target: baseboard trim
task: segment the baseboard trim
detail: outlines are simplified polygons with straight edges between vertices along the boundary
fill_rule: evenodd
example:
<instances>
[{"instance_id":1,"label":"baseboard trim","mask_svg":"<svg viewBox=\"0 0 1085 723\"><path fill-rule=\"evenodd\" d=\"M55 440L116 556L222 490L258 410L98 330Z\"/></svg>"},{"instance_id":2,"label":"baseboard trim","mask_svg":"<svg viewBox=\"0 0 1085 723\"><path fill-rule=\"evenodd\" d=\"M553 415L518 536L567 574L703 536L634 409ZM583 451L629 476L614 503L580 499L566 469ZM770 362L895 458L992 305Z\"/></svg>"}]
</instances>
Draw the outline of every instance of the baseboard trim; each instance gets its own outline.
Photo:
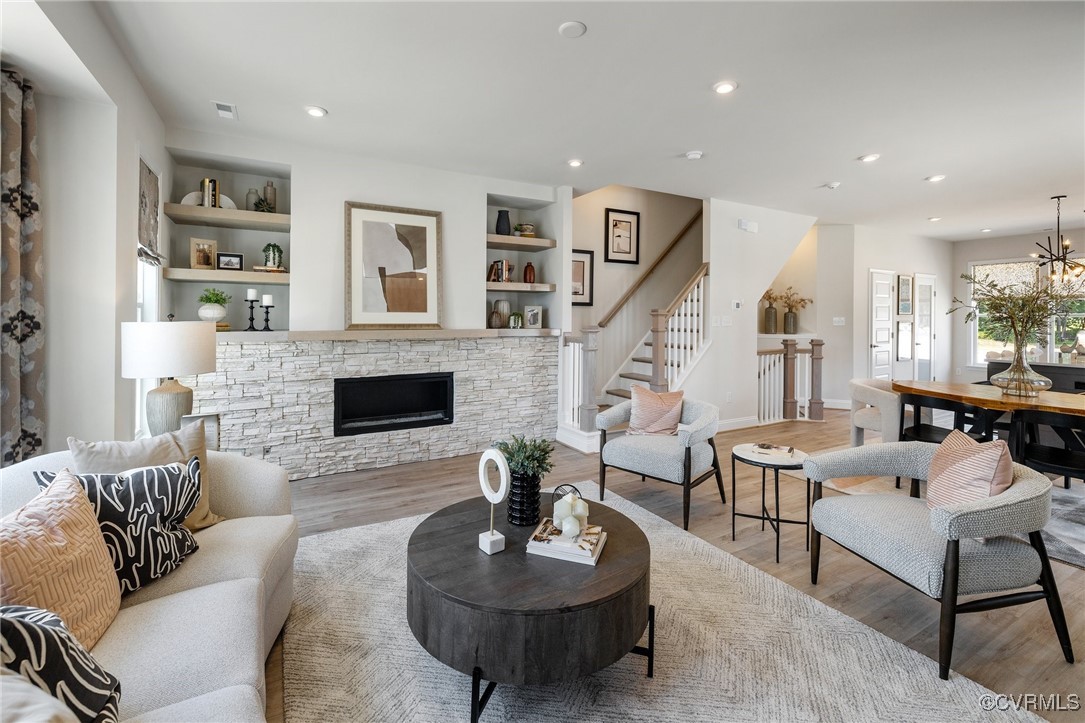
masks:
<instances>
[{"instance_id":1,"label":"baseboard trim","mask_svg":"<svg viewBox=\"0 0 1085 723\"><path fill-rule=\"evenodd\" d=\"M846 410L850 410L851 406L851 399L824 399L824 408L831 409Z\"/></svg>"},{"instance_id":2,"label":"baseboard trim","mask_svg":"<svg viewBox=\"0 0 1085 723\"><path fill-rule=\"evenodd\" d=\"M599 452L599 444L600 436L598 432L585 432L562 423L558 425L556 439L559 443L586 454L593 454Z\"/></svg>"},{"instance_id":3,"label":"baseboard trim","mask_svg":"<svg viewBox=\"0 0 1085 723\"><path fill-rule=\"evenodd\" d=\"M719 431L727 431L758 426L758 420L756 416L743 417L724 420L720 420L718 427Z\"/></svg>"}]
</instances>

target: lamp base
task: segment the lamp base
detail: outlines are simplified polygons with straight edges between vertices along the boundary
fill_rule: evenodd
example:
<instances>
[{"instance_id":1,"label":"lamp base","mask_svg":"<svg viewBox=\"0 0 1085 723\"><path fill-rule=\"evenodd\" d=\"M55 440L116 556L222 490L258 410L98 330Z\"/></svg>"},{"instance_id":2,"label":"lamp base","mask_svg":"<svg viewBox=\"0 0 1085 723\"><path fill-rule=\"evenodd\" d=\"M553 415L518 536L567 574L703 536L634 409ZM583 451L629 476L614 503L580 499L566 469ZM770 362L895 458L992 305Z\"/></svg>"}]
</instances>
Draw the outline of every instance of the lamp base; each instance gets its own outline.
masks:
<instances>
[{"instance_id":1,"label":"lamp base","mask_svg":"<svg viewBox=\"0 0 1085 723\"><path fill-rule=\"evenodd\" d=\"M152 436L180 429L182 416L192 413L193 401L193 390L180 384L176 379L170 378L158 387L149 391L147 395L146 408L149 432Z\"/></svg>"}]
</instances>

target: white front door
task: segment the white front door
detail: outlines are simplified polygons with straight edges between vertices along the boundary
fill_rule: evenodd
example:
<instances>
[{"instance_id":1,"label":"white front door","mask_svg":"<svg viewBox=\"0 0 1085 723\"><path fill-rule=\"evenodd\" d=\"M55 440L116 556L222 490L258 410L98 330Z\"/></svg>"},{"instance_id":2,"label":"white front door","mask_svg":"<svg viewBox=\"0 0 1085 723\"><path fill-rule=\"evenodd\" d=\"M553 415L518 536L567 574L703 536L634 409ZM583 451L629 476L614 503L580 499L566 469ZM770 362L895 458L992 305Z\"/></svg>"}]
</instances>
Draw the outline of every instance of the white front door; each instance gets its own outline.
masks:
<instances>
[{"instance_id":1,"label":"white front door","mask_svg":"<svg viewBox=\"0 0 1085 723\"><path fill-rule=\"evenodd\" d=\"M894 272L877 270L870 270L870 333L869 378L888 380L892 378L893 342L894 291L893 284L895 276Z\"/></svg>"},{"instance_id":2,"label":"white front door","mask_svg":"<svg viewBox=\"0 0 1085 723\"><path fill-rule=\"evenodd\" d=\"M934 381L934 361L935 339L934 324L936 309L935 276L926 274L915 274L915 312L915 379L921 381Z\"/></svg>"}]
</instances>

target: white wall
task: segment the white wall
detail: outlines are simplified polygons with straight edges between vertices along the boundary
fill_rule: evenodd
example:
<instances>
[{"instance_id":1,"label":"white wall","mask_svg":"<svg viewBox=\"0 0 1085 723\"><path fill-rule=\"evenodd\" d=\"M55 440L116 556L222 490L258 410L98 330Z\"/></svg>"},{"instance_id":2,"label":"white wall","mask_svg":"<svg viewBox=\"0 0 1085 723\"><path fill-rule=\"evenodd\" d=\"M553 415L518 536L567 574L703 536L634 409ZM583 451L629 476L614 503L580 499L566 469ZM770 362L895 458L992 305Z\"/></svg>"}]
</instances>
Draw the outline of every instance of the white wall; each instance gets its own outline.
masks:
<instances>
[{"instance_id":1,"label":"white wall","mask_svg":"<svg viewBox=\"0 0 1085 723\"><path fill-rule=\"evenodd\" d=\"M970 263L977 262L1029 260L1028 254L1038 251L1034 244L1045 241L1049 235L1054 238L1054 232L1038 232L1026 235L992 238L979 238L953 243L953 284L950 298L968 299L970 292L968 285L960 276L970 272ZM971 382L986 379L986 364L982 362L973 366L971 362L971 341L973 333L972 325L964 323L964 312L958 312L953 315L952 371L954 381ZM1063 235L1071 239L1072 247L1079 252L1085 250L1085 229L1063 230Z\"/></svg>"},{"instance_id":2,"label":"white wall","mask_svg":"<svg viewBox=\"0 0 1085 723\"><path fill-rule=\"evenodd\" d=\"M781 294L790 286L800 297L814 299L814 304L803 310L798 310L798 333L813 333L819 331L817 310L820 299L818 292L818 282L819 262L817 229L813 228L807 233L770 285L775 294ZM783 333L783 315L786 310L781 302L776 304L778 319L777 333ZM768 305L759 301L760 314L758 322L758 329L764 334L763 311Z\"/></svg>"},{"instance_id":3,"label":"white wall","mask_svg":"<svg viewBox=\"0 0 1085 723\"><path fill-rule=\"evenodd\" d=\"M89 440L111 439L114 435L114 359L102 350L101 339L112 339L114 319L111 312L116 290L108 281L114 273L116 162L116 108L110 105L36 94L38 117L38 153L42 183L46 333L45 383L46 425L44 452L67 449L66 438L70 435Z\"/></svg>"},{"instance_id":4,"label":"white wall","mask_svg":"<svg viewBox=\"0 0 1085 723\"><path fill-rule=\"evenodd\" d=\"M291 168L291 237L290 330L331 330L344 328L344 202L353 201L438 211L442 212L442 325L447 328L484 328L486 312L485 274L486 270L487 193L552 202L571 197L556 188L381 161L297 145L171 129L167 138L170 149L286 164ZM568 239L558 235L559 247L568 246Z\"/></svg>"},{"instance_id":5,"label":"white wall","mask_svg":"<svg viewBox=\"0 0 1085 723\"><path fill-rule=\"evenodd\" d=\"M704 359L694 369L684 388L689 397L708 401L720 407L722 428L755 425L757 413L757 332L758 300L813 225L813 217L714 199L705 202L705 235L706 259L710 262L709 291L712 318L719 317L722 326L711 328L711 344ZM739 218L757 222L760 231L755 235L738 229ZM733 300L742 304L740 309L733 309Z\"/></svg>"},{"instance_id":6,"label":"white wall","mask_svg":"<svg viewBox=\"0 0 1085 723\"><path fill-rule=\"evenodd\" d=\"M575 331L597 323L660 255L675 236L702 206L702 200L613 185L573 199L573 249L594 251L594 290L593 307L573 306L573 323ZM601 393L606 383L620 368L635 346L650 329L650 310L667 306L691 277L703 260L703 223L698 222L601 333L597 365L597 394ZM640 212L640 264L605 263L605 213L607 208Z\"/></svg>"},{"instance_id":7,"label":"white wall","mask_svg":"<svg viewBox=\"0 0 1085 723\"><path fill-rule=\"evenodd\" d=\"M851 408L848 381L856 375L852 369L853 329L855 325L854 308L854 294L866 295L866 286L853 290L854 246L854 226L826 225L817 227L817 276L812 309L815 313L817 334L825 343L823 351L825 357L822 368L822 396L828 406ZM833 321L838 318L844 319L844 326L834 326Z\"/></svg>"}]
</instances>

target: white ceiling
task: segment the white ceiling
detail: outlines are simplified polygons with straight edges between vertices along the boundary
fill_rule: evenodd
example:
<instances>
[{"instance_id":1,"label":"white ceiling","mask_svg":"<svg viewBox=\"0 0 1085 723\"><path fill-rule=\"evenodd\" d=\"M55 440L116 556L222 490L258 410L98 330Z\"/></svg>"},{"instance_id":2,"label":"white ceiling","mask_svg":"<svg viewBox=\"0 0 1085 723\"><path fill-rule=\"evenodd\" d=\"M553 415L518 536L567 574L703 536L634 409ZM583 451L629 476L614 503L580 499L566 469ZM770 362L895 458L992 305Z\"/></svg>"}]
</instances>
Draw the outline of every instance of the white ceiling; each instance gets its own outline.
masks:
<instances>
[{"instance_id":1,"label":"white ceiling","mask_svg":"<svg viewBox=\"0 0 1085 723\"><path fill-rule=\"evenodd\" d=\"M104 13L167 124L207 131L293 141L397 161L551 185L571 184L580 192L615 183L695 197L714 197L813 215L823 223L866 224L951 240L980 237L979 228L993 228L992 236L1031 233L1054 225L1054 194L1064 194L1063 227L1085 226L1085 2L848 3L325 3L321 2L195 3L105 3ZM577 41L558 36L557 26L565 20L583 20L589 32ZM239 122L217 119L211 100L238 104ZM711 85L724 78L739 80L740 90L728 97L713 94ZM330 109L327 119L311 120L301 109L311 103ZM854 160L863 153L881 153L881 160L867 165ZM693 148L706 154L698 163L683 158ZM940 185L922 181L934 173L948 176ZM565 165L573 157L586 161L578 170ZM821 187L829 181L842 182L835 192Z\"/></svg>"}]
</instances>

